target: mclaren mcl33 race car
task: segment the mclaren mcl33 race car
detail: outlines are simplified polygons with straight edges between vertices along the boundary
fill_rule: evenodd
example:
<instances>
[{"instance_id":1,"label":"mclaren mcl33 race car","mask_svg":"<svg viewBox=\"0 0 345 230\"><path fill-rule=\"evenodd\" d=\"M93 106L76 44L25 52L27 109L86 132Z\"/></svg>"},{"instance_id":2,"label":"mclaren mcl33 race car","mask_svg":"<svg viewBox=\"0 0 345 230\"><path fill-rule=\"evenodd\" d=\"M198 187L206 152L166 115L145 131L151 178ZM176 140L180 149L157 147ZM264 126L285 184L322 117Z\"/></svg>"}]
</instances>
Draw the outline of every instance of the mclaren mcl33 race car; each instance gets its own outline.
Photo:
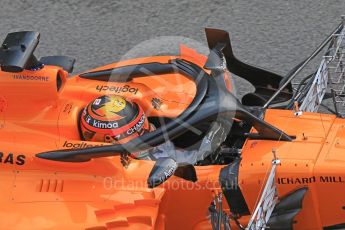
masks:
<instances>
[{"instance_id":1,"label":"mclaren mcl33 race car","mask_svg":"<svg viewBox=\"0 0 345 230\"><path fill-rule=\"evenodd\" d=\"M70 77L75 60L65 56L50 56L37 59L33 53L39 41L39 33L30 31L8 33L0 49L0 229L210 229L345 229L345 139L344 100L345 67L344 62L345 31L343 21L311 55L284 76L245 63L234 57L228 32L209 28L205 30L210 53L207 57L181 44L180 55L144 57L107 65ZM91 130L92 126L104 131L121 125L107 120L108 115L97 121L89 114L91 110L101 116L99 111L108 106L110 102L116 103L117 115L127 106L139 108L139 117L123 138L139 130L145 123L155 127L125 142L120 142L120 133L100 138L89 138L99 135ZM236 75L254 85L255 90L238 99L233 92L234 86L230 78ZM320 53L324 53L318 70L307 76L300 76L301 70ZM142 153L157 156L149 158L139 157Z\"/></svg>"}]
</instances>

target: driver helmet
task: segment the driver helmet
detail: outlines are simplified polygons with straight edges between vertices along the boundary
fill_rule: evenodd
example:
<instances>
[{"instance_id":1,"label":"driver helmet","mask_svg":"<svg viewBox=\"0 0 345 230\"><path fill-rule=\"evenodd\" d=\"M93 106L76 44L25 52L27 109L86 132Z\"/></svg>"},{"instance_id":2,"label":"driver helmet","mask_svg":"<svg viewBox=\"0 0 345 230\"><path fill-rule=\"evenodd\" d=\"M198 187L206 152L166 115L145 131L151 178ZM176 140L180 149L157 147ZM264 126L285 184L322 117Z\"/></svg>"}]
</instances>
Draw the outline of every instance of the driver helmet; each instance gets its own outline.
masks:
<instances>
[{"instance_id":1,"label":"driver helmet","mask_svg":"<svg viewBox=\"0 0 345 230\"><path fill-rule=\"evenodd\" d=\"M82 138L87 141L103 142L123 144L131 140L136 137L140 136L150 129L149 123L141 106L119 95L105 95L95 99L84 108L81 115L80 124Z\"/></svg>"}]
</instances>

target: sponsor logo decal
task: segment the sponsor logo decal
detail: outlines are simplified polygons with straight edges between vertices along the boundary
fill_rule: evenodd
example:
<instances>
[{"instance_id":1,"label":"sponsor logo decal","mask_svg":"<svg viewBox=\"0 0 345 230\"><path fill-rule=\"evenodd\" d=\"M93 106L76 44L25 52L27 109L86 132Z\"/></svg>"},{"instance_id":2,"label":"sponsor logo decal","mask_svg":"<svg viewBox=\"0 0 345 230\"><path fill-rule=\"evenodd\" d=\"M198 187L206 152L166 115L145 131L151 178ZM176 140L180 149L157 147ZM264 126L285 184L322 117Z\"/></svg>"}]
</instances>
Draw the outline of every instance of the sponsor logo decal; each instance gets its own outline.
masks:
<instances>
[{"instance_id":1,"label":"sponsor logo decal","mask_svg":"<svg viewBox=\"0 0 345 230\"><path fill-rule=\"evenodd\" d=\"M295 178L283 177L277 178L278 185L279 184L283 184L281 185L288 184L309 184L317 182L322 183L345 183L345 181L343 177L339 176L321 176L317 177L313 176L314 177L305 177Z\"/></svg>"},{"instance_id":2,"label":"sponsor logo decal","mask_svg":"<svg viewBox=\"0 0 345 230\"><path fill-rule=\"evenodd\" d=\"M105 91L107 91L117 93L124 93L128 92L133 94L137 94L138 90L138 88L131 87L130 85L125 85L120 87L114 86L101 85L97 85L96 88L96 90L100 92Z\"/></svg>"},{"instance_id":3,"label":"sponsor logo decal","mask_svg":"<svg viewBox=\"0 0 345 230\"><path fill-rule=\"evenodd\" d=\"M73 103L70 103L66 104L63 110L64 113L70 114L71 111L73 106Z\"/></svg>"},{"instance_id":4,"label":"sponsor logo decal","mask_svg":"<svg viewBox=\"0 0 345 230\"><path fill-rule=\"evenodd\" d=\"M103 129L113 129L118 128L118 123L116 122L105 122L92 119L92 125L93 127ZM90 119L87 119L87 121L91 121ZM91 124L89 122L87 123ZM88 118L90 118L89 116Z\"/></svg>"},{"instance_id":5,"label":"sponsor logo decal","mask_svg":"<svg viewBox=\"0 0 345 230\"><path fill-rule=\"evenodd\" d=\"M125 132L112 137L116 140L120 140L125 138L135 133L136 133L140 136L146 130L143 130L143 127L145 123L145 119L146 119L145 115L143 114L139 120L134 126L130 128L126 131L123 131Z\"/></svg>"},{"instance_id":6,"label":"sponsor logo decal","mask_svg":"<svg viewBox=\"0 0 345 230\"><path fill-rule=\"evenodd\" d=\"M49 77L45 76L36 76L30 75L32 76L28 75L13 75L13 79L18 80L22 80L37 81L48 81L49 79Z\"/></svg>"},{"instance_id":7,"label":"sponsor logo decal","mask_svg":"<svg viewBox=\"0 0 345 230\"><path fill-rule=\"evenodd\" d=\"M81 141L82 142L77 142L73 143L71 142L65 141L62 147L72 149L81 149L91 147L99 146L103 146L103 144L92 144Z\"/></svg>"},{"instance_id":8,"label":"sponsor logo decal","mask_svg":"<svg viewBox=\"0 0 345 230\"><path fill-rule=\"evenodd\" d=\"M95 99L93 103L95 105L99 105L101 103L102 99L100 98L96 99Z\"/></svg>"},{"instance_id":9,"label":"sponsor logo decal","mask_svg":"<svg viewBox=\"0 0 345 230\"><path fill-rule=\"evenodd\" d=\"M172 176L174 172L177 168L177 163L173 162L175 163L170 167L172 168L170 168L166 171L164 171L164 173L165 179L166 179Z\"/></svg>"},{"instance_id":10,"label":"sponsor logo decal","mask_svg":"<svg viewBox=\"0 0 345 230\"><path fill-rule=\"evenodd\" d=\"M144 124L145 120L145 115L143 115L140 119L132 128L128 129L126 133L128 134L126 135L130 135L134 133L135 132L140 132Z\"/></svg>"},{"instance_id":11,"label":"sponsor logo decal","mask_svg":"<svg viewBox=\"0 0 345 230\"><path fill-rule=\"evenodd\" d=\"M23 165L25 164L25 155L19 154L20 155L16 155L12 153L10 153L6 154L2 152L0 152L0 163L6 164L10 164Z\"/></svg>"},{"instance_id":12,"label":"sponsor logo decal","mask_svg":"<svg viewBox=\"0 0 345 230\"><path fill-rule=\"evenodd\" d=\"M173 163L175 164L173 164L168 168L160 175L158 181L159 179L159 183L163 183L165 181L174 174L174 173L178 166L176 162Z\"/></svg>"},{"instance_id":13,"label":"sponsor logo decal","mask_svg":"<svg viewBox=\"0 0 345 230\"><path fill-rule=\"evenodd\" d=\"M160 110L162 103L162 101L158 98L152 98L151 102L154 109L159 110Z\"/></svg>"},{"instance_id":14,"label":"sponsor logo decal","mask_svg":"<svg viewBox=\"0 0 345 230\"><path fill-rule=\"evenodd\" d=\"M83 113L86 123L93 127L101 129L114 129L119 127L118 122L114 121L102 121L94 119L88 114L86 114L85 109Z\"/></svg>"}]
</instances>

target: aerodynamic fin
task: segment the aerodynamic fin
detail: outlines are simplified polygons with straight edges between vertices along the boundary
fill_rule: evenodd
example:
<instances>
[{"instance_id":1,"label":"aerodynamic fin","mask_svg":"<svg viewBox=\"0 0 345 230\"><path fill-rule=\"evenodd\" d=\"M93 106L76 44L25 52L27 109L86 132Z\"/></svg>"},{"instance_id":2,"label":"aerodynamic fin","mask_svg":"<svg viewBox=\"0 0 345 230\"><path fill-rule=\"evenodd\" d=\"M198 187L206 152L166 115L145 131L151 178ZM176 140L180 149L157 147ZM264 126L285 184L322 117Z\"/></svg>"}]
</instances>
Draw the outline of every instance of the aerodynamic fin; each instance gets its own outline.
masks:
<instances>
[{"instance_id":1,"label":"aerodynamic fin","mask_svg":"<svg viewBox=\"0 0 345 230\"><path fill-rule=\"evenodd\" d=\"M276 73L257 67L245 63L236 58L233 52L230 39L228 32L219 29L205 28L206 35L210 52L205 68L210 69L220 68L223 64L223 59L222 55L224 55L226 65L228 70L238 76L250 82L255 88L255 93L249 93L243 97L242 102L245 105L261 106L275 93L275 89L278 89L281 81L284 77ZM292 86L290 84L285 87L285 93L280 95L274 102L279 103L291 99L292 95Z\"/></svg>"},{"instance_id":2,"label":"aerodynamic fin","mask_svg":"<svg viewBox=\"0 0 345 230\"><path fill-rule=\"evenodd\" d=\"M216 46L211 49L206 62L204 66L205 69L214 70L222 70L227 67L223 65L227 62L224 62L224 56L222 52L226 45L225 43L217 43Z\"/></svg>"},{"instance_id":3,"label":"aerodynamic fin","mask_svg":"<svg viewBox=\"0 0 345 230\"><path fill-rule=\"evenodd\" d=\"M298 189L289 194L282 198L280 202L278 203L274 209L268 222L267 225L270 229L291 230L293 229L293 221L295 216L299 213L302 208L302 205L303 199L308 189L307 187L303 187L303 188Z\"/></svg>"},{"instance_id":4,"label":"aerodynamic fin","mask_svg":"<svg viewBox=\"0 0 345 230\"><path fill-rule=\"evenodd\" d=\"M229 33L223 30L211 28L205 28L206 38L207 36L208 45L211 50L217 46L217 44L225 44L225 46L222 50L223 54L224 54L229 71L235 74L240 77L245 79L256 87L266 87L269 85L277 89L281 80L283 76L267 70L247 64L243 62L236 58L233 52L230 39ZM287 88L288 88L291 92L292 88L290 84Z\"/></svg>"},{"instance_id":5,"label":"aerodynamic fin","mask_svg":"<svg viewBox=\"0 0 345 230\"><path fill-rule=\"evenodd\" d=\"M241 160L240 157L233 162L227 166L221 169L219 179L222 189L222 191L225 197L230 208L231 212L237 215L248 215L251 213L250 212L247 205L240 187L238 181L239 168Z\"/></svg>"}]
</instances>

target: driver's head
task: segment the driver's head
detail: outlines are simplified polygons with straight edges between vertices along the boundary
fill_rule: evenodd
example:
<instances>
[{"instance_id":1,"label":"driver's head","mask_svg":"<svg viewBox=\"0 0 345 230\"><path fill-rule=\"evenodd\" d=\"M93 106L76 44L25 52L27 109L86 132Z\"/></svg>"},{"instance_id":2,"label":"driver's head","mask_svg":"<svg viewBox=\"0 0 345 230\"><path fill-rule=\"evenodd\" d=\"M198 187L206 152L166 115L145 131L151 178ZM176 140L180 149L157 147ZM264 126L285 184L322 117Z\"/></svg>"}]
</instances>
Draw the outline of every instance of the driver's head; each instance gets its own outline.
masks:
<instances>
[{"instance_id":1,"label":"driver's head","mask_svg":"<svg viewBox=\"0 0 345 230\"><path fill-rule=\"evenodd\" d=\"M87 105L84 109L81 116L80 123L82 137L87 141L105 142L109 142L122 144L127 142L132 139L141 135L146 131L149 130L149 124L142 108L137 104L128 100L121 96L115 95L106 95L97 98Z\"/></svg>"}]
</instances>

